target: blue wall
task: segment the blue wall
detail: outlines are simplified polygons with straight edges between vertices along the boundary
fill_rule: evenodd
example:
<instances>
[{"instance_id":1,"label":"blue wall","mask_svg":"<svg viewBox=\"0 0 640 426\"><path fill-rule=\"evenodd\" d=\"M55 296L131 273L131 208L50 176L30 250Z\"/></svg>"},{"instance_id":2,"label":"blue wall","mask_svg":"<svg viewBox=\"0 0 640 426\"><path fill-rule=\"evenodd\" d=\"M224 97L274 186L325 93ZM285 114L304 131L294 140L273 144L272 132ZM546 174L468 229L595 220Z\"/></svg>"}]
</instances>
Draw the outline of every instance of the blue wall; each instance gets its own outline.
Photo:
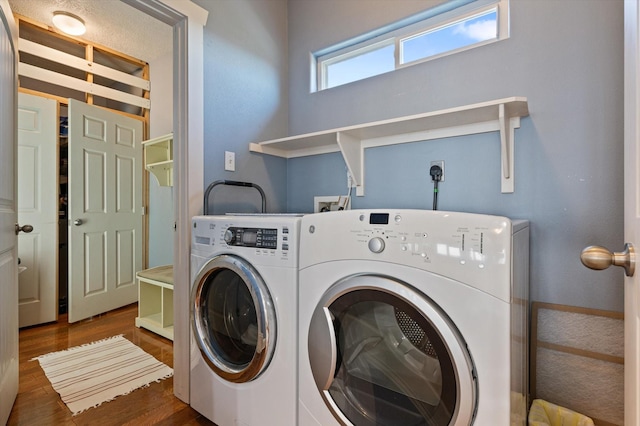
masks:
<instances>
[{"instance_id":1,"label":"blue wall","mask_svg":"<svg viewBox=\"0 0 640 426\"><path fill-rule=\"evenodd\" d=\"M365 1L357 0L289 1L290 134L298 134L425 112L513 96L528 97L530 116L521 120L521 128L516 130L515 165L515 194L500 193L499 135L494 133L369 149L365 151L365 196L352 199L353 208L432 208L429 161L445 160L446 181L440 186L439 209L497 214L531 220L531 294L533 300L623 311L623 274L621 270L591 271L580 264L579 253L586 245L597 244L620 250L623 246L623 1L617 0L511 1L511 37L507 40L318 93L309 93L308 53L382 25L417 6L415 2ZM338 195L346 191L344 162L338 153L288 160L288 210L311 211L313 195Z\"/></svg>"},{"instance_id":2,"label":"blue wall","mask_svg":"<svg viewBox=\"0 0 640 426\"><path fill-rule=\"evenodd\" d=\"M620 250L623 245L623 0L511 0L511 38L500 42L317 93L309 93L309 53L422 10L429 2L413 0L288 0L194 0L211 13L205 31L205 185L216 179L249 180L265 187L271 212L308 212L313 210L313 196L346 194L346 167L339 153L287 160L248 152L248 143L516 96L528 97L530 114L516 131L515 164L515 194L500 193L499 136L495 133L368 149L365 153L365 196L352 199L353 208L431 208L431 183L427 172L430 160L446 160L446 180L441 186L439 209L497 214L531 220L531 294L533 300L623 311L623 276L621 270L591 271L580 264L579 253L586 245L597 244ZM257 209L255 194L230 191L214 194L216 210ZM238 172L223 172L224 150L236 151Z\"/></svg>"},{"instance_id":3,"label":"blue wall","mask_svg":"<svg viewBox=\"0 0 640 426\"><path fill-rule=\"evenodd\" d=\"M287 74L287 0L195 0L197 4L209 11L209 17L204 32L204 164L204 185L220 179L252 182L261 186L266 194L269 212L283 212L286 208L286 160L274 157L249 155L249 142L281 137L287 133L288 119L287 111L288 97ZM260 210L260 194L252 188L216 187L210 196L210 212L217 214L234 211L255 212ZM224 171L224 151L233 151L236 155L236 172Z\"/></svg>"}]
</instances>

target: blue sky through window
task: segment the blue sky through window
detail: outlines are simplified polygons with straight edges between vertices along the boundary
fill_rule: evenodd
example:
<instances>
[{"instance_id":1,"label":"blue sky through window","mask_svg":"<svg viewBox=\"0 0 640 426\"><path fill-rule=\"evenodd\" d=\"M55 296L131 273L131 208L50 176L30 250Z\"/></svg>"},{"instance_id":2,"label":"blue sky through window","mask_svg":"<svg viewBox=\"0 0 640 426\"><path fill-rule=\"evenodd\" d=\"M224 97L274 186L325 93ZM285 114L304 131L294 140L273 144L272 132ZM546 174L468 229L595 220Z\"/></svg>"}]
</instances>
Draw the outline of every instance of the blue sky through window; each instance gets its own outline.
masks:
<instances>
[{"instance_id":1,"label":"blue sky through window","mask_svg":"<svg viewBox=\"0 0 640 426\"><path fill-rule=\"evenodd\" d=\"M396 46L400 49L399 65L407 64L490 40L497 40L499 35L498 20L498 9L494 8L482 13L459 21L412 36L404 38L397 38L378 47L370 46L352 50L345 54L326 61L321 71L324 77L324 84L321 89L334 87L388 72L396 69L395 56Z\"/></svg>"},{"instance_id":2,"label":"blue sky through window","mask_svg":"<svg viewBox=\"0 0 640 426\"><path fill-rule=\"evenodd\" d=\"M407 63L422 59L467 46L480 42L497 38L497 10L492 10L491 12L460 22L406 39L402 41L402 54L401 63Z\"/></svg>"},{"instance_id":3,"label":"blue sky through window","mask_svg":"<svg viewBox=\"0 0 640 426\"><path fill-rule=\"evenodd\" d=\"M331 64L327 66L327 87L333 87L387 72L395 69L395 63L394 54L395 46L393 44L356 56L351 57L345 60Z\"/></svg>"}]
</instances>

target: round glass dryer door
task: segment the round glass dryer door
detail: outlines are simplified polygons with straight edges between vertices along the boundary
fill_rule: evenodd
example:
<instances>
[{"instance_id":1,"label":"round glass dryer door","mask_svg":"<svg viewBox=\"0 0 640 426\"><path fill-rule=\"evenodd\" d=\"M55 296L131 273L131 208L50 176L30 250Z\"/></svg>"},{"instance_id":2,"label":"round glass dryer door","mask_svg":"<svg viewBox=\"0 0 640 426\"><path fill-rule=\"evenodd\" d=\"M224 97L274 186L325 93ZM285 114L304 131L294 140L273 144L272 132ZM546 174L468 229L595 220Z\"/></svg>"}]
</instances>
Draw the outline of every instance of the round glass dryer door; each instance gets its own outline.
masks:
<instances>
[{"instance_id":1,"label":"round glass dryer door","mask_svg":"<svg viewBox=\"0 0 640 426\"><path fill-rule=\"evenodd\" d=\"M388 278L373 276L357 276L342 281L331 287L315 310L310 325L308 345L310 363L316 384L330 410L344 424L362 426L400 425L407 426L439 426L471 424L476 409L477 387L472 360L461 335L450 320L432 300L406 284Z\"/></svg>"},{"instance_id":2,"label":"round glass dryer door","mask_svg":"<svg viewBox=\"0 0 640 426\"><path fill-rule=\"evenodd\" d=\"M276 337L276 317L273 304L268 290L261 277L249 263L238 257L227 255L221 255L213 258L204 265L195 280L191 298L192 326L196 341L204 358L215 373L225 380L236 383L248 382L259 376L267 367L273 355Z\"/></svg>"}]
</instances>

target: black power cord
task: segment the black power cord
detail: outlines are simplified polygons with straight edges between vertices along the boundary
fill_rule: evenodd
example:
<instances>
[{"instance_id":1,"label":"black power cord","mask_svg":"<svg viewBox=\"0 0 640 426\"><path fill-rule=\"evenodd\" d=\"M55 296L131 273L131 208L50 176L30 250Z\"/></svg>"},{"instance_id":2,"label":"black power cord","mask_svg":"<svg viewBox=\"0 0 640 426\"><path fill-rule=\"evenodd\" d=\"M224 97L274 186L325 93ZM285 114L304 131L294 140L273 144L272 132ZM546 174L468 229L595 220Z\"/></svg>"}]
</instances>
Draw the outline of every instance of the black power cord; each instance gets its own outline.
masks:
<instances>
[{"instance_id":1,"label":"black power cord","mask_svg":"<svg viewBox=\"0 0 640 426\"><path fill-rule=\"evenodd\" d=\"M433 165L430 169L430 175L434 184L433 197L433 210L437 210L438 196L438 185L442 178L442 168L438 165Z\"/></svg>"}]
</instances>

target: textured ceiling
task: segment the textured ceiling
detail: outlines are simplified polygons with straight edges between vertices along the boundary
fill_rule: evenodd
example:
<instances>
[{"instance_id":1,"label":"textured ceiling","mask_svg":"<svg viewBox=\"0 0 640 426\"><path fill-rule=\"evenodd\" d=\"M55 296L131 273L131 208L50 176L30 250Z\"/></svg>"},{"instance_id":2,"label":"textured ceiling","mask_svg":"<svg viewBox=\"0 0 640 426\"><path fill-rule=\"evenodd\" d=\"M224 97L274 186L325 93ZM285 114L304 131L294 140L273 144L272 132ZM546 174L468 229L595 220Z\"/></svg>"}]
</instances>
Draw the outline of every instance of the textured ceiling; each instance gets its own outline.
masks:
<instances>
[{"instance_id":1,"label":"textured ceiling","mask_svg":"<svg viewBox=\"0 0 640 426\"><path fill-rule=\"evenodd\" d=\"M8 0L13 12L47 25L52 26L51 19L53 12L59 10L72 13L82 18L85 22L88 31L80 38L104 46L148 62L156 58L166 55L172 51L172 27L157 20L118 0Z\"/></svg>"}]
</instances>

